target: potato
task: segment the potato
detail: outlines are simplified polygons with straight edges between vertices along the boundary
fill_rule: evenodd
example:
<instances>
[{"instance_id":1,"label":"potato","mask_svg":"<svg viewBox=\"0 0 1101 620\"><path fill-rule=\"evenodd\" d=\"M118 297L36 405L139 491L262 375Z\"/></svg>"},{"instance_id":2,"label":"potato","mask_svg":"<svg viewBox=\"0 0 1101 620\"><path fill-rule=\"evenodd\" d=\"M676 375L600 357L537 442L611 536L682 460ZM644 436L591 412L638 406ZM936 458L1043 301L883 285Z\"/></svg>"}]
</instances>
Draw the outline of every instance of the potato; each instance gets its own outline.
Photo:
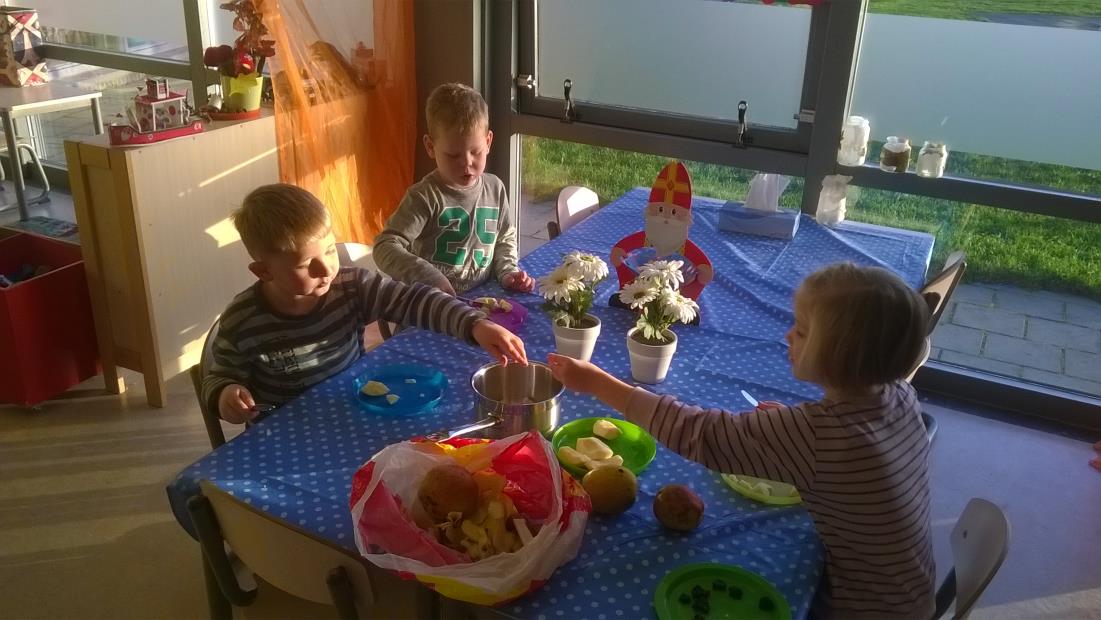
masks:
<instances>
[{"instance_id":1,"label":"potato","mask_svg":"<svg viewBox=\"0 0 1101 620\"><path fill-rule=\"evenodd\" d=\"M603 460L612 457L614 453L611 448L599 439L595 437L585 437L577 440L576 446L576 450L585 456L593 460Z\"/></svg>"},{"instance_id":2,"label":"potato","mask_svg":"<svg viewBox=\"0 0 1101 620\"><path fill-rule=\"evenodd\" d=\"M613 423L607 420L602 419L594 423L593 430L593 434L609 441L616 439L620 434L620 429Z\"/></svg>"},{"instance_id":3,"label":"potato","mask_svg":"<svg viewBox=\"0 0 1101 620\"><path fill-rule=\"evenodd\" d=\"M368 396L381 396L389 393L389 387L383 383L376 381L369 381L361 388L362 393Z\"/></svg>"}]
</instances>

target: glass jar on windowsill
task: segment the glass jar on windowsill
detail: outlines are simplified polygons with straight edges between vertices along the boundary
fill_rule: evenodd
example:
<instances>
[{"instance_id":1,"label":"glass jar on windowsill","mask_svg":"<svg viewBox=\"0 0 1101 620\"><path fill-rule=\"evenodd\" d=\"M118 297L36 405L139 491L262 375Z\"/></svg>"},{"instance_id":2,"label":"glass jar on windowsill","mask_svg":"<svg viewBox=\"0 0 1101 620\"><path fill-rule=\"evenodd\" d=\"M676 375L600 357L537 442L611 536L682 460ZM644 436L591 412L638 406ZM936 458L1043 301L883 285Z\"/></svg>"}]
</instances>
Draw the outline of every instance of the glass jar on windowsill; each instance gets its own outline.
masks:
<instances>
[{"instance_id":1,"label":"glass jar on windowsill","mask_svg":"<svg viewBox=\"0 0 1101 620\"><path fill-rule=\"evenodd\" d=\"M880 167L883 171L890 172L905 173L908 169L911 152L911 147L908 139L895 136L888 136L887 141L882 148L880 156Z\"/></svg>"},{"instance_id":2,"label":"glass jar on windowsill","mask_svg":"<svg viewBox=\"0 0 1101 620\"><path fill-rule=\"evenodd\" d=\"M920 176L930 178L941 178L944 174L948 153L945 143L925 141L919 152L916 167L916 173Z\"/></svg>"}]
</instances>

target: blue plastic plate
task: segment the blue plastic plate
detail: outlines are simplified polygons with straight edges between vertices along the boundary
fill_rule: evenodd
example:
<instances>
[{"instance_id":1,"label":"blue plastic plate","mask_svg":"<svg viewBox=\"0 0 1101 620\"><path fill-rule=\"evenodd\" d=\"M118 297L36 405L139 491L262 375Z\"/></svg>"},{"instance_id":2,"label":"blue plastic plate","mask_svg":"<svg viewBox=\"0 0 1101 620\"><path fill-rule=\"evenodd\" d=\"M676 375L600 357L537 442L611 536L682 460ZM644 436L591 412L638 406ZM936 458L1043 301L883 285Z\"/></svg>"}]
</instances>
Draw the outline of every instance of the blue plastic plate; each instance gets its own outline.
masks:
<instances>
[{"instance_id":1,"label":"blue plastic plate","mask_svg":"<svg viewBox=\"0 0 1101 620\"><path fill-rule=\"evenodd\" d=\"M358 404L366 411L374 414L403 417L414 416L429 412L439 404L447 387L448 382L446 377L441 371L424 366L408 364L395 364L372 369L354 380L355 397ZM385 384L398 399L392 405L385 396L368 396L362 392L362 388L369 381L376 381Z\"/></svg>"}]
</instances>

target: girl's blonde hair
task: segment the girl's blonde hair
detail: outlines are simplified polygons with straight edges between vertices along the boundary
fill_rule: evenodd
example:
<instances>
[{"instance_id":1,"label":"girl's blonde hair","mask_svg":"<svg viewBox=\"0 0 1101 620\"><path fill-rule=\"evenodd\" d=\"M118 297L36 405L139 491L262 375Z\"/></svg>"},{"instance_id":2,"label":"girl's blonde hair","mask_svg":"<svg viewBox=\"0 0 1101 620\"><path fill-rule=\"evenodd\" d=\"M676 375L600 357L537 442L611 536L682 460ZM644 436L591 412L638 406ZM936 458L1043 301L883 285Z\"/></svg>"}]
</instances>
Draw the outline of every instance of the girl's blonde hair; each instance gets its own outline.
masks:
<instances>
[{"instance_id":1,"label":"girl's blonde hair","mask_svg":"<svg viewBox=\"0 0 1101 620\"><path fill-rule=\"evenodd\" d=\"M823 268L807 277L796 294L806 311L807 332L800 364L815 370L817 382L840 389L857 389L892 382L907 376L921 355L927 333L930 312L927 302L896 275L882 268L857 266L851 263L840 263Z\"/></svg>"},{"instance_id":2,"label":"girl's blonde hair","mask_svg":"<svg viewBox=\"0 0 1101 620\"><path fill-rule=\"evenodd\" d=\"M279 183L257 187L246 196L240 208L231 217L250 256L259 261L266 255L295 251L326 232L331 225L329 213L325 206L310 192L294 185Z\"/></svg>"}]
</instances>

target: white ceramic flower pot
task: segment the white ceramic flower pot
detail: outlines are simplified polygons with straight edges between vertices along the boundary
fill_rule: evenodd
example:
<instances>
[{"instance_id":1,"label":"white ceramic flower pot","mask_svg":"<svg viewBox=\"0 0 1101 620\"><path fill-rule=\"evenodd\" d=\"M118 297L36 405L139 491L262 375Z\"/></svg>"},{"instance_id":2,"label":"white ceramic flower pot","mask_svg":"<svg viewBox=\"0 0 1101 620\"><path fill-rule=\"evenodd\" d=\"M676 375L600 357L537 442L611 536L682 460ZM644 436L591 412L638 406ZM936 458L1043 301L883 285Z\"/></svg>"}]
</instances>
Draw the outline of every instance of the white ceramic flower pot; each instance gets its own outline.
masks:
<instances>
[{"instance_id":1,"label":"white ceramic flower pot","mask_svg":"<svg viewBox=\"0 0 1101 620\"><path fill-rule=\"evenodd\" d=\"M599 335L601 324L599 319L592 315L586 314L582 321L584 327L578 328L568 327L555 323L553 329L556 341L556 350L559 354L584 361L589 361Z\"/></svg>"},{"instance_id":2,"label":"white ceramic flower pot","mask_svg":"<svg viewBox=\"0 0 1101 620\"><path fill-rule=\"evenodd\" d=\"M664 381L677 346L677 336L669 329L664 332L665 336L670 339L667 343L659 345L652 345L644 343L634 337L639 328L632 328L627 335L627 343L630 359L632 376L637 381L649 384L656 384Z\"/></svg>"}]
</instances>

